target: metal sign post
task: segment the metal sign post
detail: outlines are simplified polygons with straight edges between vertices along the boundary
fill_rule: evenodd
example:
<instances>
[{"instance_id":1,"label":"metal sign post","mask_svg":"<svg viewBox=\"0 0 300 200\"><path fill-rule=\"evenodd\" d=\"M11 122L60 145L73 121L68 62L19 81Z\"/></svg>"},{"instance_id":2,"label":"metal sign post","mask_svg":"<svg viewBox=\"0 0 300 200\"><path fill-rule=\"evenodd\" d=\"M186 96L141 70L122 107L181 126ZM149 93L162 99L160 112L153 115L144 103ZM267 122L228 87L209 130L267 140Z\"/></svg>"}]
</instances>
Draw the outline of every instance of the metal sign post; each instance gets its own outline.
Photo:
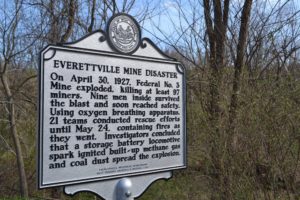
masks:
<instances>
[{"instance_id":1,"label":"metal sign post","mask_svg":"<svg viewBox=\"0 0 300 200\"><path fill-rule=\"evenodd\" d=\"M65 186L65 194L72 194L81 191L90 191L106 199L118 200L123 199L130 200L141 195L151 183L159 179L170 179L172 170L186 168L186 89L185 69L180 63L166 55L147 38L141 39L141 33L138 23L130 16L126 14L119 14L112 17L108 24L106 32L96 31L74 42L58 45L50 45L41 50L40 65L39 113L38 156L38 178L39 188L45 188L57 186Z\"/></svg>"}]
</instances>

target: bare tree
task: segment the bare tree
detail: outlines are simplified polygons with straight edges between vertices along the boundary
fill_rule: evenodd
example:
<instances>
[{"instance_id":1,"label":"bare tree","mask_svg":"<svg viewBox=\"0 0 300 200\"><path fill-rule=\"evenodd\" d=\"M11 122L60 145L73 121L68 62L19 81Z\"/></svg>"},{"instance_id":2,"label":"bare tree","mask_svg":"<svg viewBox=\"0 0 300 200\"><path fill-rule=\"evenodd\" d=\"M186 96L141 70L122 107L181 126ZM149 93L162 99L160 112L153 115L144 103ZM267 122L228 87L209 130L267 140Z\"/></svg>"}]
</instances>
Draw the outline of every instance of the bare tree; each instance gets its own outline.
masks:
<instances>
[{"instance_id":1,"label":"bare tree","mask_svg":"<svg viewBox=\"0 0 300 200\"><path fill-rule=\"evenodd\" d=\"M13 139L16 158L17 162L19 178L20 192L21 196L27 198L28 196L28 187L24 161L24 154L26 154L22 149L27 147L21 139L22 137L18 131L18 117L24 108L18 104L25 101L33 104L36 108L36 104L22 90L29 82L37 77L36 73L24 73L26 69L26 63L37 64L31 57L34 50L36 55L40 49L39 45L43 45L43 39L42 35L45 35L47 28L46 20L42 17L40 21L28 22L28 15L24 11L24 6L29 3L21 1L15 1L14 4L6 4L1 12L3 15L2 21L0 25L1 31L1 43L2 43L0 59L0 79L2 87L0 89L6 100L0 103L5 106L7 113L7 120L10 132ZM33 7L27 8L27 12L37 6L46 10L50 15L50 36L48 41L55 42L53 43L59 42L60 35L56 34L62 31L63 27L59 23L61 20L59 16L56 12L57 6L55 1L50 1L48 5L43 2L34 2L28 4ZM70 5L68 13L68 19L66 24L65 33L61 35L61 40L64 42L68 40L72 32L76 7L75 1L70 0L68 5ZM23 72L25 75L18 75ZM26 61L26 59L31 59L31 61ZM38 68L35 65L33 69Z\"/></svg>"},{"instance_id":2,"label":"bare tree","mask_svg":"<svg viewBox=\"0 0 300 200\"><path fill-rule=\"evenodd\" d=\"M1 57L0 58L0 77L1 83L3 87L3 93L6 99L5 106L7 110L7 119L9 126L10 132L14 142L16 158L18 167L19 180L20 190L21 196L27 198L28 196L28 188L26 175L23 156L23 153L19 133L18 135L16 116L16 107L14 95L12 91L12 87L9 79L12 68L13 60L16 56L24 51L30 47L28 46L23 47L20 48L17 43L17 32L20 21L22 9L22 1L16 1L14 5L12 18L8 18L8 16L3 16L5 17L4 24L1 24L1 36L2 40L1 43L3 44ZM21 85L21 86L34 77L28 77Z\"/></svg>"}]
</instances>

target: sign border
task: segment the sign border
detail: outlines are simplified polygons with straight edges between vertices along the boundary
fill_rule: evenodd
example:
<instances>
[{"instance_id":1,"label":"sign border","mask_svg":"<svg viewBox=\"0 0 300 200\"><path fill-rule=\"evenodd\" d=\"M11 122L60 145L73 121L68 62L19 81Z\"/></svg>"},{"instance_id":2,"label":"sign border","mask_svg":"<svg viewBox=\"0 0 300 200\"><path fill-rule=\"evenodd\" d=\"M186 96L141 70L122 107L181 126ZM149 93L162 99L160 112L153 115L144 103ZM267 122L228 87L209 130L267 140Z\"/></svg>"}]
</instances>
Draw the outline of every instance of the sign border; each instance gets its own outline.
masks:
<instances>
[{"instance_id":1,"label":"sign border","mask_svg":"<svg viewBox=\"0 0 300 200\"><path fill-rule=\"evenodd\" d=\"M179 62L175 60L170 60L158 58L149 57L133 55L123 54L118 54L111 52L96 50L73 47L53 45L48 45L40 52L39 83L39 91L38 100L39 104L38 109L39 107L38 115L39 119L38 132L38 140L39 144L37 145L38 151L38 188L40 189L45 188L83 183L106 180L126 177L133 176L138 176L146 174L150 174L181 169L185 169L187 166L187 139L186 114L187 110L186 105L186 76L185 78L186 71L185 67ZM176 166L157 169L148 170L137 172L131 172L118 175L109 175L100 177L77 179L79 180L64 181L53 183L47 184L43 183L43 166L42 168L43 160L43 126L44 103L44 62L50 59L55 56L55 51L51 58L45 59L44 58L45 53L50 49L54 50L56 49L69 52L89 54L128 59L136 60L140 60L148 62L153 62L174 64L178 73L183 74L182 78L183 106L183 135L183 165Z\"/></svg>"}]
</instances>

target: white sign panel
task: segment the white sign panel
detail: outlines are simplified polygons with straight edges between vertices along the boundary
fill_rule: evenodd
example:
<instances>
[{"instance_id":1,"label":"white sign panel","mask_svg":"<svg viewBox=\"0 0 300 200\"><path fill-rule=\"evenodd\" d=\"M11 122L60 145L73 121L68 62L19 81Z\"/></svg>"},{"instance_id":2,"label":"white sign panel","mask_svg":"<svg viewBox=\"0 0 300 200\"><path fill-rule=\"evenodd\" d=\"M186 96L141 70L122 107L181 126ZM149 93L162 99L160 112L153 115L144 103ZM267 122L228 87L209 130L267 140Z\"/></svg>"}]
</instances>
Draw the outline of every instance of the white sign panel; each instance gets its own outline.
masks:
<instances>
[{"instance_id":1,"label":"white sign panel","mask_svg":"<svg viewBox=\"0 0 300 200\"><path fill-rule=\"evenodd\" d=\"M115 178L184 168L186 164L185 114L186 110L185 103L185 70L178 62L169 60L149 58L139 56L119 55L112 53L68 47L56 46L48 46L41 53L40 84L40 120L39 143L39 187L41 188Z\"/></svg>"}]
</instances>

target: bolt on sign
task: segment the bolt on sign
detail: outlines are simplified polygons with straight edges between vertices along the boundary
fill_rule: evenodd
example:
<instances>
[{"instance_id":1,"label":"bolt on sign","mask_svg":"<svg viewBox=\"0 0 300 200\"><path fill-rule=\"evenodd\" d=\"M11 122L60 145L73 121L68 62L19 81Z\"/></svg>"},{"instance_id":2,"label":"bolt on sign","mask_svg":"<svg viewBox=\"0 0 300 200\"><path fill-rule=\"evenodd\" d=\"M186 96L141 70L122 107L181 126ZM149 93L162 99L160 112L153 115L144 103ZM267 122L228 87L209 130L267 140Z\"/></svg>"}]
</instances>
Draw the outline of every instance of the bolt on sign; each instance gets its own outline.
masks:
<instances>
[{"instance_id":1,"label":"bolt on sign","mask_svg":"<svg viewBox=\"0 0 300 200\"><path fill-rule=\"evenodd\" d=\"M140 27L134 18L126 14L121 13L112 17L108 23L106 31L96 31L82 38L75 42L58 45L49 45L40 52L40 58L39 119L38 148L38 182L39 188L44 188L56 186L64 186L99 182L103 183L108 180L120 180L124 178L134 179L168 172L186 167L186 80L184 67L174 59L167 56L147 38L141 39Z\"/></svg>"}]
</instances>

